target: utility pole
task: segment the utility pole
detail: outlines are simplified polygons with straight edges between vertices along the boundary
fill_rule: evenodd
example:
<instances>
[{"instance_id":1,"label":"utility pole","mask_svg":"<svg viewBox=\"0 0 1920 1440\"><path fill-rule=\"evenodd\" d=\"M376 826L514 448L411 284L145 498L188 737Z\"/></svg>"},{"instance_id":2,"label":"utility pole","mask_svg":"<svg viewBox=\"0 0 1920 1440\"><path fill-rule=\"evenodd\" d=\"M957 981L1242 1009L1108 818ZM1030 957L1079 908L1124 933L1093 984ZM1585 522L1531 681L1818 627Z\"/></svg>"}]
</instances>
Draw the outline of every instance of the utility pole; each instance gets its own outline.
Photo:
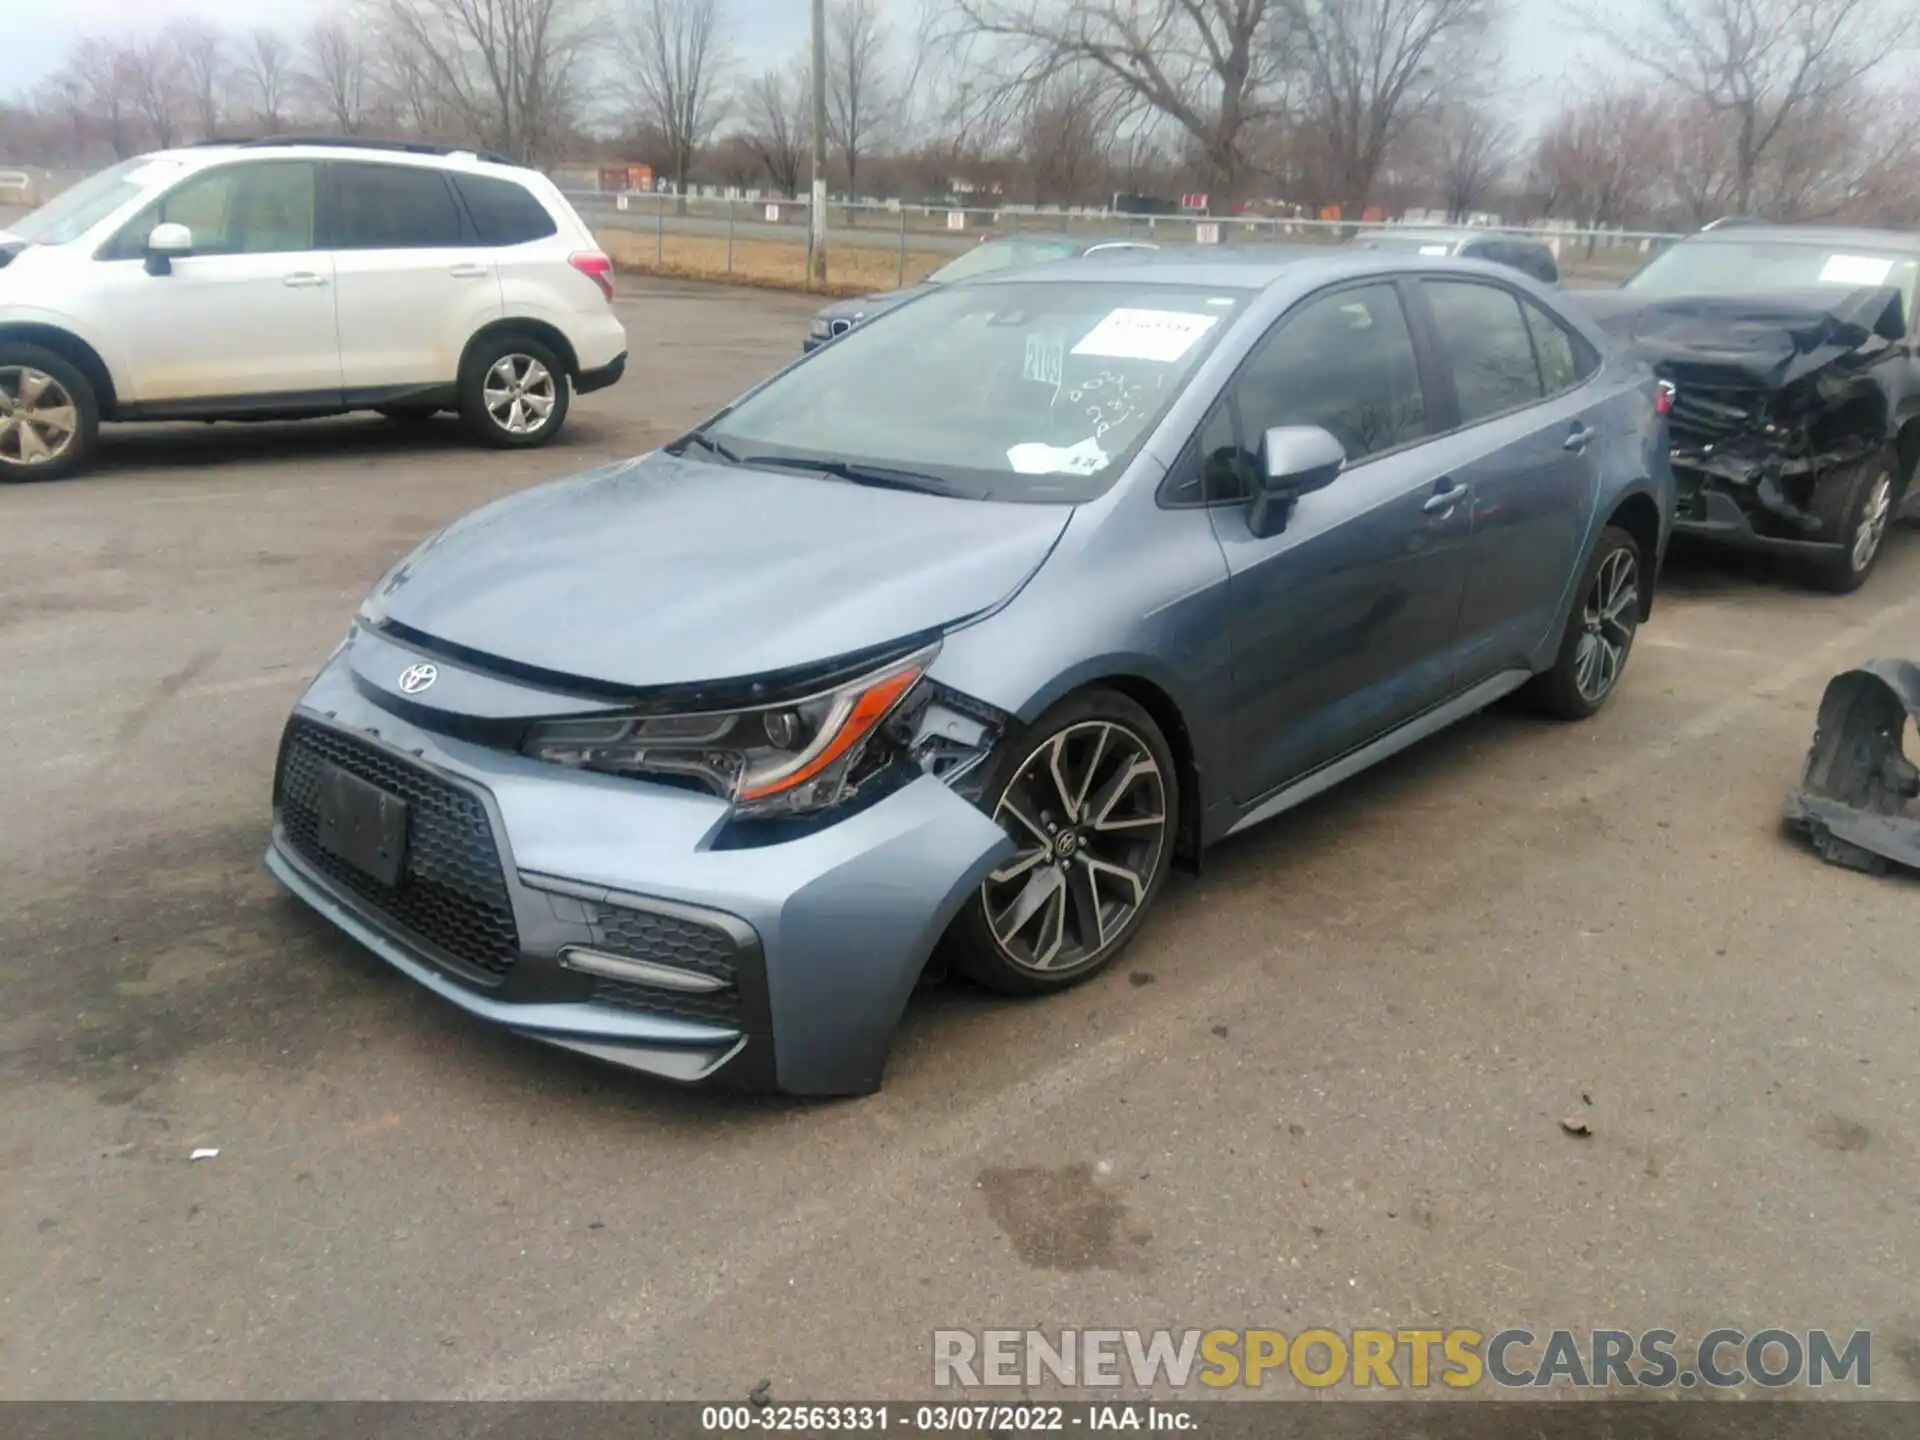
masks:
<instances>
[{"instance_id":1,"label":"utility pole","mask_svg":"<svg viewBox=\"0 0 1920 1440\"><path fill-rule=\"evenodd\" d=\"M827 132L826 17L825 0L812 0L812 175L809 217L809 286L824 287L827 275Z\"/></svg>"}]
</instances>

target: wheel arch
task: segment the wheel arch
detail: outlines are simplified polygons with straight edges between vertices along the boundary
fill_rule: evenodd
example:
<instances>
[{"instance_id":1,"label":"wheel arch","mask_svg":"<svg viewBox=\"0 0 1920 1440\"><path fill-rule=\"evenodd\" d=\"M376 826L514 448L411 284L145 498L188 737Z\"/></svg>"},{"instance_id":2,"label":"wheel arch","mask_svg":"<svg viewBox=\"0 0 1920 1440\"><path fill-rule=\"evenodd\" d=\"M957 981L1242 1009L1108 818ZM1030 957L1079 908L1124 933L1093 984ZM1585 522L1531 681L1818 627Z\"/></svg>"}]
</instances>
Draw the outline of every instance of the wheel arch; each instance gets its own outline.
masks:
<instances>
[{"instance_id":1,"label":"wheel arch","mask_svg":"<svg viewBox=\"0 0 1920 1440\"><path fill-rule=\"evenodd\" d=\"M109 367L95 348L73 332L56 325L25 321L0 323L0 342L10 341L37 346L60 356L79 371L93 389L97 409L102 419L114 418L118 407L117 391Z\"/></svg>"},{"instance_id":2,"label":"wheel arch","mask_svg":"<svg viewBox=\"0 0 1920 1440\"><path fill-rule=\"evenodd\" d=\"M1024 710L1023 720L1029 724L1068 698L1094 690L1110 690L1125 696L1145 710L1165 739L1175 762L1180 809L1176 827L1175 861L1189 869L1196 867L1203 844L1202 818L1207 809L1200 749L1183 708L1165 686L1136 668L1095 668L1072 676L1038 696Z\"/></svg>"},{"instance_id":3,"label":"wheel arch","mask_svg":"<svg viewBox=\"0 0 1920 1440\"><path fill-rule=\"evenodd\" d=\"M1643 623L1651 618L1660 565L1661 516L1657 502L1645 491L1635 491L1618 501L1595 536L1594 545L1599 545L1599 534L1609 527L1619 528L1633 537L1641 556L1643 579L1640 597L1640 618ZM1591 550L1581 570L1591 559Z\"/></svg>"},{"instance_id":4,"label":"wheel arch","mask_svg":"<svg viewBox=\"0 0 1920 1440\"><path fill-rule=\"evenodd\" d=\"M577 353L565 333L549 322L525 317L503 317L484 326L469 339L460 359L459 378L464 381L477 354L487 345L510 336L521 336L532 339L551 350L561 362L570 379L577 380L580 373L580 364Z\"/></svg>"},{"instance_id":5,"label":"wheel arch","mask_svg":"<svg viewBox=\"0 0 1920 1440\"><path fill-rule=\"evenodd\" d=\"M1920 477L1920 412L1905 420L1896 437L1897 455L1896 480L1902 498L1911 491L1915 480Z\"/></svg>"}]
</instances>

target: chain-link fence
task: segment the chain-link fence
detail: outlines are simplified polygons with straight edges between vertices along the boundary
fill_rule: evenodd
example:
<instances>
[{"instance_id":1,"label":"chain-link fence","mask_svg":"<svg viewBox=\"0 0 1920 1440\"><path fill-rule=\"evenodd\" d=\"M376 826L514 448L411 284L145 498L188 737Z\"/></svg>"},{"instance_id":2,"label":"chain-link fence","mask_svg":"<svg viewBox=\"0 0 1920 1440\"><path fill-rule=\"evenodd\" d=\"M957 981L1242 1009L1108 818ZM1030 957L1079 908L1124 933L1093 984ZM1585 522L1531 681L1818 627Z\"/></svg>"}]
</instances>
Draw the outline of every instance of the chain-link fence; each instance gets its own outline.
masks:
<instances>
[{"instance_id":1,"label":"chain-link fence","mask_svg":"<svg viewBox=\"0 0 1920 1440\"><path fill-rule=\"evenodd\" d=\"M1193 246L1329 245L1343 243L1360 227L1344 221L1262 216L1140 216L1093 210L967 207L870 201L828 206L829 279L834 288L880 288L910 284L984 239L1043 234L1092 243L1131 240L1167 248ZM643 192L620 194L572 191L568 197L622 263L663 273L787 284L805 280L810 207L805 200L687 198ZM1498 226L1498 233L1535 237L1555 252L1564 277L1575 284L1618 284L1679 236L1668 232Z\"/></svg>"}]
</instances>

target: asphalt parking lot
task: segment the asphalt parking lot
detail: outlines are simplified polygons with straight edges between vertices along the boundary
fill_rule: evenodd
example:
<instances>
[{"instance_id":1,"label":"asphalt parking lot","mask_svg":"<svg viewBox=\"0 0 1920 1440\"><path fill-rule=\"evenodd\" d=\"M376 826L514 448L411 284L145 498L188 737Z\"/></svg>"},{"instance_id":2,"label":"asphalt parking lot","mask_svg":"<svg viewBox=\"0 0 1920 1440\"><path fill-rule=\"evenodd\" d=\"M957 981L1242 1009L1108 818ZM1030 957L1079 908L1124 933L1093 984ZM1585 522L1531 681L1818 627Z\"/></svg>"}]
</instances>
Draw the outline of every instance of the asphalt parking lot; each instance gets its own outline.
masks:
<instances>
[{"instance_id":1,"label":"asphalt parking lot","mask_svg":"<svg viewBox=\"0 0 1920 1440\"><path fill-rule=\"evenodd\" d=\"M1052 1002L1023 1005L941 987L915 1001L881 1095L822 1106L687 1095L506 1038L465 1020L284 899L260 867L279 724L372 582L415 540L488 497L660 442L795 351L812 305L802 297L627 284L636 363L621 387L583 399L556 449L506 457L375 421L109 432L97 473L0 498L0 1391L0 1396L629 1397L854 1399L926 1395L934 1328L999 1326L1668 1327L1690 1342L1717 1326L1872 1329L1875 1395L1920 1399L1920 1305L1911 1286L1920 1215L1920 884L1829 869L1777 829L1828 676L1871 655L1920 656L1920 531L1904 526L1862 594L1823 598L1731 564L1679 563L1610 710L1583 727L1490 712L1210 856L1113 972Z\"/></svg>"}]
</instances>

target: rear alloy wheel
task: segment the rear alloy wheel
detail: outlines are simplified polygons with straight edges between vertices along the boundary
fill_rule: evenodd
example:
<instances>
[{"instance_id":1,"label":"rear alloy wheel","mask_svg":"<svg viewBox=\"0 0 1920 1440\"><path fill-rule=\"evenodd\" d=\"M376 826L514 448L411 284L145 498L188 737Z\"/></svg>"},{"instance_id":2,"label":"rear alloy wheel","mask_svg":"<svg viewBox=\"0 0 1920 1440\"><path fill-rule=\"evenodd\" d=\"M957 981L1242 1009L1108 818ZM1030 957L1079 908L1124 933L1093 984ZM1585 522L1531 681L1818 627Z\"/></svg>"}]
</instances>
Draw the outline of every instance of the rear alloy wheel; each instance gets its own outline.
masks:
<instances>
[{"instance_id":1,"label":"rear alloy wheel","mask_svg":"<svg viewBox=\"0 0 1920 1440\"><path fill-rule=\"evenodd\" d=\"M71 473L86 461L98 433L97 401L83 376L59 355L30 345L0 345L0 482L56 479Z\"/></svg>"},{"instance_id":2,"label":"rear alloy wheel","mask_svg":"<svg viewBox=\"0 0 1920 1440\"><path fill-rule=\"evenodd\" d=\"M1816 563L1812 572L1813 583L1833 593L1849 593L1863 586L1879 558L1896 509L1895 454L1890 447L1853 464L1819 477L1813 506L1825 536L1836 542L1837 548Z\"/></svg>"},{"instance_id":3,"label":"rear alloy wheel","mask_svg":"<svg viewBox=\"0 0 1920 1440\"><path fill-rule=\"evenodd\" d=\"M1553 668L1535 677L1525 694L1541 709L1562 719L1587 719L1599 711L1615 691L1628 660L1641 616L1643 574L1638 546L1628 531L1608 526L1589 564Z\"/></svg>"},{"instance_id":4,"label":"rear alloy wheel","mask_svg":"<svg viewBox=\"0 0 1920 1440\"><path fill-rule=\"evenodd\" d=\"M957 926L960 968L985 986L1008 993L1031 994L1059 990L1090 976L1112 959L1137 932L1166 874L1177 831L1178 783L1168 746L1150 717L1136 703L1114 692L1091 692L1071 699L1043 718L990 777L987 793L996 797L992 814L1016 845L1014 853L988 876Z\"/></svg>"},{"instance_id":5,"label":"rear alloy wheel","mask_svg":"<svg viewBox=\"0 0 1920 1440\"><path fill-rule=\"evenodd\" d=\"M565 368L546 346L523 336L506 336L472 355L461 388L461 416L469 431L484 444L502 448L527 448L544 444L560 431L570 406L571 383Z\"/></svg>"}]
</instances>

